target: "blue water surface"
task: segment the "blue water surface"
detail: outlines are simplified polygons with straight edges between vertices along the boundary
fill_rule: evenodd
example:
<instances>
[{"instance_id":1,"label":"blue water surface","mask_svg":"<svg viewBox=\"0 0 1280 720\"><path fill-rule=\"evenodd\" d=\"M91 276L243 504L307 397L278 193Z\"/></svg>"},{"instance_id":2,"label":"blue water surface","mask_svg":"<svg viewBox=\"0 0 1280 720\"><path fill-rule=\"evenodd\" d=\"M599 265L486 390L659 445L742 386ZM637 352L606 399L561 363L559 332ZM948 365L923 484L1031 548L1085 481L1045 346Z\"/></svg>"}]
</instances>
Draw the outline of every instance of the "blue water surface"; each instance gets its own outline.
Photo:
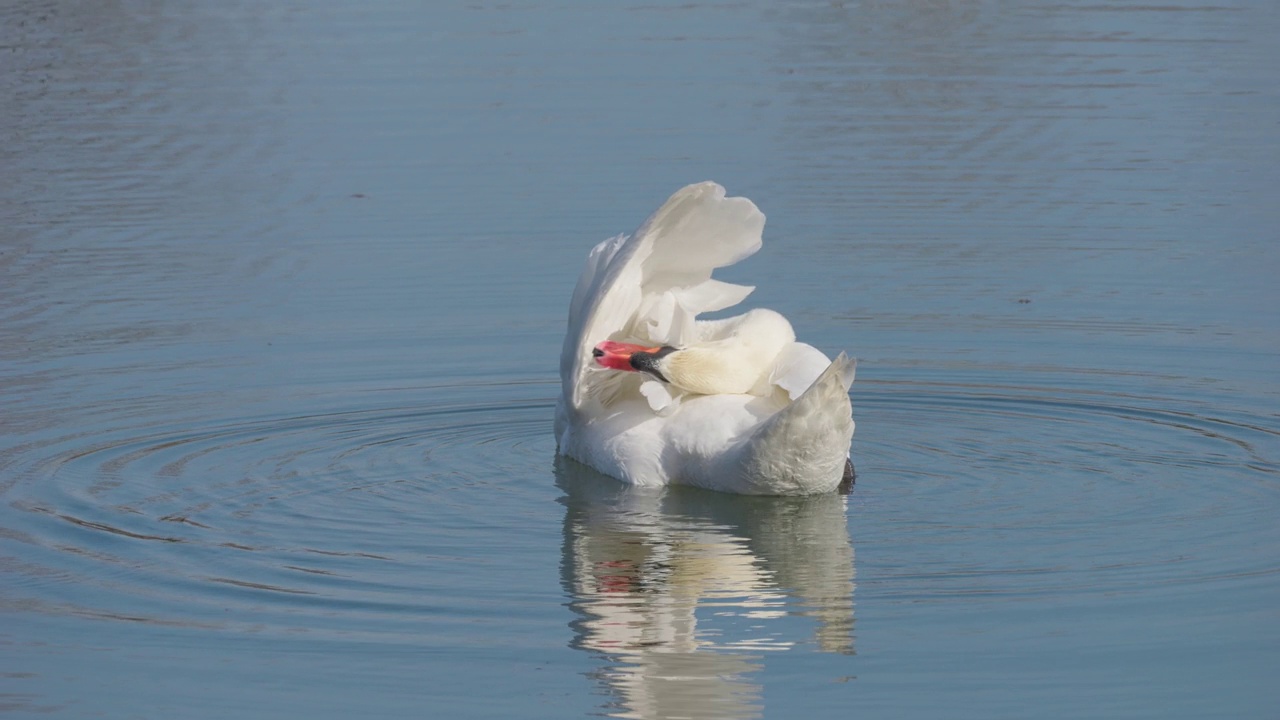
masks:
<instances>
[{"instance_id":1,"label":"blue water surface","mask_svg":"<svg viewBox=\"0 0 1280 720\"><path fill-rule=\"evenodd\" d=\"M0 7L0 712L16 717L869 718L1273 718L1280 702L1273 669L1280 663L1280 205L1280 5L1264 0L1121 2L747 2L269 3L166 0L93 3L17 0ZM755 201L769 217L763 250L721 277L759 287L748 302L787 314L804 341L861 360L854 390L856 489L848 496L752 499L684 489L638 492L555 456L552 420L567 302L587 249L602 238L633 229L676 188L710 178Z\"/></svg>"}]
</instances>

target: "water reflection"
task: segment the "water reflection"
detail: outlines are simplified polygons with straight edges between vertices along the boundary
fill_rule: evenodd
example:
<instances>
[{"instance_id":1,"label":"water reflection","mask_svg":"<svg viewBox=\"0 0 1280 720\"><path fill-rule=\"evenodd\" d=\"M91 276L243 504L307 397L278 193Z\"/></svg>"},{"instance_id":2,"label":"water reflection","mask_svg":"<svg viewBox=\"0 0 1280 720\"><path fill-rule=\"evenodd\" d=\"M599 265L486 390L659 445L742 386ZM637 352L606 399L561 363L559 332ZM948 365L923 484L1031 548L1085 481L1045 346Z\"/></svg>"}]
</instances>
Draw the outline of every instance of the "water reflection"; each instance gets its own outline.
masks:
<instances>
[{"instance_id":1,"label":"water reflection","mask_svg":"<svg viewBox=\"0 0 1280 720\"><path fill-rule=\"evenodd\" d=\"M761 715L761 671L765 654L811 643L822 652L854 654L854 553L846 523L846 497L838 495L798 498L765 498L727 495L686 488L635 490L569 460L557 458L556 477L566 505L562 570L573 613L571 646L594 653L602 663L594 676L611 700L606 707L611 716L643 718L686 717L747 718Z\"/></svg>"}]
</instances>

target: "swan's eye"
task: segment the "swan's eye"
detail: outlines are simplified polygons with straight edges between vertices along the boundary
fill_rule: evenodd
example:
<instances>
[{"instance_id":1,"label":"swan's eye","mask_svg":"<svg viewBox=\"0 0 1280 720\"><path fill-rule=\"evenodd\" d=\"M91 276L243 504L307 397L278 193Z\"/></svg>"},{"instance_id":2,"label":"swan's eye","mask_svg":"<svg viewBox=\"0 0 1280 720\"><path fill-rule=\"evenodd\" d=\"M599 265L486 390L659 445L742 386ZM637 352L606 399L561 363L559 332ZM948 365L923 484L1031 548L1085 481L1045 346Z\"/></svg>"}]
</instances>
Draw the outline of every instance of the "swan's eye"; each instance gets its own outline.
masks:
<instances>
[{"instance_id":1,"label":"swan's eye","mask_svg":"<svg viewBox=\"0 0 1280 720\"><path fill-rule=\"evenodd\" d=\"M658 352L660 353L644 352L637 352L631 355L630 360L630 364L633 369L637 371L643 372L665 383L669 383L669 380L663 375L658 366L657 360L662 356L668 353Z\"/></svg>"},{"instance_id":2,"label":"swan's eye","mask_svg":"<svg viewBox=\"0 0 1280 720\"><path fill-rule=\"evenodd\" d=\"M592 357L597 358L604 356L604 351L597 347L592 349Z\"/></svg>"}]
</instances>

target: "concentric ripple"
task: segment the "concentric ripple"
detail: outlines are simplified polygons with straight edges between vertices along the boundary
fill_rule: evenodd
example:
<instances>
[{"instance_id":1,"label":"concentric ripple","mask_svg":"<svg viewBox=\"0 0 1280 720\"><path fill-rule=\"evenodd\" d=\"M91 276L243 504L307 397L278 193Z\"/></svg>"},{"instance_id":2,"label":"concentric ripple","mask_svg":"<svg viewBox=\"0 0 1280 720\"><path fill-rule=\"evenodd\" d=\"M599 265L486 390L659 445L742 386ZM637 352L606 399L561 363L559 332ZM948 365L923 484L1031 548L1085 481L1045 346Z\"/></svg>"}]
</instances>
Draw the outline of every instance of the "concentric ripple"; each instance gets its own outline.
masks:
<instances>
[{"instance_id":1,"label":"concentric ripple","mask_svg":"<svg viewBox=\"0 0 1280 720\"><path fill-rule=\"evenodd\" d=\"M153 623L263 630L366 632L392 638L419 616L442 613L454 617L509 613L520 592L485 574L483 565L516 552L531 517L545 522L559 512L552 500L563 490L574 513L594 514L589 494L557 488L553 473L552 402L545 397L512 401L505 389L476 387L472 403L433 404L428 395L413 404L142 431L78 434L10 448L3 469L10 520L0 541L8 547L6 603L34 610ZM862 549L863 591L913 602L961 597L1014 598L1069 593L1124 593L1162 584L1187 588L1280 573L1272 548L1277 535L1267 511L1277 499L1276 419L1209 411L1209 406L1158 398L1030 385L870 380L855 386L857 489L853 496L854 540ZM728 496L713 504L668 503L669 521L647 515L646 524L724 528L724 513L760 518L760 509ZM893 557L891 565L875 566L875 557Z\"/></svg>"},{"instance_id":2,"label":"concentric ripple","mask_svg":"<svg viewBox=\"0 0 1280 720\"><path fill-rule=\"evenodd\" d=\"M17 521L3 531L5 544L20 543L6 569L14 579L7 602L39 610L148 622L229 627L251 617L253 627L320 629L326 616L342 610L376 623L445 603L477 612L447 581L451 566L463 566L503 536L492 528L511 519L486 513L489 494L518 505L526 494L546 506L556 493L548 479L554 447L550 431L552 403L541 400L437 406L393 407L294 417L268 418L133 434L123 432L96 438L74 435L13 450L3 471L12 485L5 495Z\"/></svg>"},{"instance_id":3,"label":"concentric ripple","mask_svg":"<svg viewBox=\"0 0 1280 720\"><path fill-rule=\"evenodd\" d=\"M910 381L864 384L854 396L862 412L855 452L865 460L859 466L861 512L887 514L881 536L856 538L902 553L897 566L882 568L880 585L889 596L914 600L972 595L1005 598L1067 593L1118 593L1165 585L1203 585L1212 593L1214 582L1277 574L1280 564L1272 549L1278 539L1271 514L1280 498L1280 425L1274 417L1224 409L1233 405L1136 394L1027 385Z\"/></svg>"}]
</instances>

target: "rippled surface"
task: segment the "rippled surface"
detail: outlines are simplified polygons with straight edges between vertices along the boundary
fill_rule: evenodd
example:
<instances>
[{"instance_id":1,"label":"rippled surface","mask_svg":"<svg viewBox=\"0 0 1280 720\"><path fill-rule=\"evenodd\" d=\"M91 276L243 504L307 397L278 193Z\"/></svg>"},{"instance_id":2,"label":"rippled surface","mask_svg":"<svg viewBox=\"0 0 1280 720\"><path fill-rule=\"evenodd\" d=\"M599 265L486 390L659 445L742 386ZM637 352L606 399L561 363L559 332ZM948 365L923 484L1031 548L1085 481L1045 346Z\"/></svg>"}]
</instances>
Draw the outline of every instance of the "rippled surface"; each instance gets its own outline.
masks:
<instances>
[{"instance_id":1,"label":"rippled surface","mask_svg":"<svg viewBox=\"0 0 1280 720\"><path fill-rule=\"evenodd\" d=\"M15 716L182 717L1269 717L1280 703L1270 672L1280 658L1280 384L1279 212L1280 108L1274 85L1280 15L1273 3L804 3L357 5L176 2L73 4L22 0L0 10L0 709ZM807 341L860 356L853 494L805 499L738 498L683 489L637 493L554 455L551 421L563 311L587 246L633 226L676 187L707 177L757 201L769 217L764 251L725 277L760 286L751 301L786 313Z\"/></svg>"}]
</instances>

